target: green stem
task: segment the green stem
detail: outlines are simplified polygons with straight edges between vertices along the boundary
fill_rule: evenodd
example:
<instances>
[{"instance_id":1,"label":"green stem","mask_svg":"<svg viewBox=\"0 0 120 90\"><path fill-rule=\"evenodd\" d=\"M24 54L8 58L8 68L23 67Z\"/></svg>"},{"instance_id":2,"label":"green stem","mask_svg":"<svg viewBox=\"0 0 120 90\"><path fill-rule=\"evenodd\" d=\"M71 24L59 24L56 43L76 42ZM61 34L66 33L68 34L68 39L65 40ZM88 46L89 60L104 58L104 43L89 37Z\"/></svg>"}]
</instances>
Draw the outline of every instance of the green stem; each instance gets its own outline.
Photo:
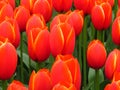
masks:
<instances>
[{"instance_id":1,"label":"green stem","mask_svg":"<svg viewBox=\"0 0 120 90\"><path fill-rule=\"evenodd\" d=\"M22 54L23 50L23 33L21 33L21 37L20 50L21 59L20 57L20 63L21 75L20 73L21 77L21 81L24 82L24 78L23 69L23 52Z\"/></svg>"},{"instance_id":2,"label":"green stem","mask_svg":"<svg viewBox=\"0 0 120 90\"><path fill-rule=\"evenodd\" d=\"M97 39L101 40L102 38L102 31L97 30Z\"/></svg>"},{"instance_id":3,"label":"green stem","mask_svg":"<svg viewBox=\"0 0 120 90\"><path fill-rule=\"evenodd\" d=\"M114 15L114 17L115 19L118 8L118 0L115 0L115 4L113 9L115 17Z\"/></svg>"},{"instance_id":4,"label":"green stem","mask_svg":"<svg viewBox=\"0 0 120 90\"><path fill-rule=\"evenodd\" d=\"M7 81L5 80L6 81L2 81L2 90L6 90L7 88Z\"/></svg>"},{"instance_id":5,"label":"green stem","mask_svg":"<svg viewBox=\"0 0 120 90\"><path fill-rule=\"evenodd\" d=\"M91 36L92 36L91 40L94 40L95 38L95 33L96 31L92 23L91 22L92 33L91 31Z\"/></svg>"},{"instance_id":6,"label":"green stem","mask_svg":"<svg viewBox=\"0 0 120 90\"><path fill-rule=\"evenodd\" d=\"M95 89L93 90L99 90L99 70L95 70L95 76L94 85Z\"/></svg>"},{"instance_id":7,"label":"green stem","mask_svg":"<svg viewBox=\"0 0 120 90\"><path fill-rule=\"evenodd\" d=\"M29 56L29 76L31 73L31 58Z\"/></svg>"}]
</instances>

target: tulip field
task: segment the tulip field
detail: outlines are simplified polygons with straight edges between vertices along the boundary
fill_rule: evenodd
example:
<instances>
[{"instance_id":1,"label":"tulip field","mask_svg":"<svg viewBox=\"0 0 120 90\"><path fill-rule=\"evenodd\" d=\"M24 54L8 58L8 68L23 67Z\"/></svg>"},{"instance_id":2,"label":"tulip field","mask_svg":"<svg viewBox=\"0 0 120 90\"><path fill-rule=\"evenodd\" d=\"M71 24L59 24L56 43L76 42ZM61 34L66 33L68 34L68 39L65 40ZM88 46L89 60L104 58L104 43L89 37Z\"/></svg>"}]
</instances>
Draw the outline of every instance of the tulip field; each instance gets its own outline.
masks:
<instances>
[{"instance_id":1,"label":"tulip field","mask_svg":"<svg viewBox=\"0 0 120 90\"><path fill-rule=\"evenodd\" d=\"M120 90L120 0L0 0L0 90Z\"/></svg>"}]
</instances>

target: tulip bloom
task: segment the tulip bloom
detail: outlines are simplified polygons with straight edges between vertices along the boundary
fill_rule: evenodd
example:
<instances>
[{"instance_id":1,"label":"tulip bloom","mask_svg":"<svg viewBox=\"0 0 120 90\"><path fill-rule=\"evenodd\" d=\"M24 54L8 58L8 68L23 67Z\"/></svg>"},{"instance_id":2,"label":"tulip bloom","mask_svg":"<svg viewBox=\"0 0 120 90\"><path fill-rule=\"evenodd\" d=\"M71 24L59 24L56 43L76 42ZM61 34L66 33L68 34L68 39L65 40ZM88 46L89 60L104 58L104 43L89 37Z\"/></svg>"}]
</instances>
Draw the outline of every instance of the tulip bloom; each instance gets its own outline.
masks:
<instances>
[{"instance_id":1,"label":"tulip bloom","mask_svg":"<svg viewBox=\"0 0 120 90\"><path fill-rule=\"evenodd\" d=\"M80 67L77 59L76 59L71 55L63 55L65 56L61 55L58 55L56 58L56 60L53 65L51 71L51 77L53 85L53 86L57 87L59 86L55 86L56 84L60 85L57 83L64 82L62 83L66 82L64 83L69 83L70 87L73 87L71 86L72 84L75 85L76 89L79 90L80 90L81 82L81 76Z\"/></svg>"},{"instance_id":2,"label":"tulip bloom","mask_svg":"<svg viewBox=\"0 0 120 90\"><path fill-rule=\"evenodd\" d=\"M7 90L28 90L20 81L14 80L13 80L11 84L7 87Z\"/></svg>"},{"instance_id":3,"label":"tulip bloom","mask_svg":"<svg viewBox=\"0 0 120 90\"><path fill-rule=\"evenodd\" d=\"M6 80L11 78L14 73L16 69L17 63L17 53L15 48L12 44L7 41L8 40L2 37L0 37L0 80Z\"/></svg>"},{"instance_id":4,"label":"tulip bloom","mask_svg":"<svg viewBox=\"0 0 120 90\"><path fill-rule=\"evenodd\" d=\"M14 10L15 7L15 0L3 0L5 1L11 5Z\"/></svg>"},{"instance_id":5,"label":"tulip bloom","mask_svg":"<svg viewBox=\"0 0 120 90\"><path fill-rule=\"evenodd\" d=\"M50 34L50 47L52 55L55 56L59 54L72 54L74 50L75 42L75 33L73 27L67 23L61 23L59 24L54 26L51 31Z\"/></svg>"},{"instance_id":6,"label":"tulip bloom","mask_svg":"<svg viewBox=\"0 0 120 90\"><path fill-rule=\"evenodd\" d=\"M29 33L31 29L36 28L47 29L46 24L42 15L34 14L28 19L26 26L26 32L28 36L28 32Z\"/></svg>"},{"instance_id":7,"label":"tulip bloom","mask_svg":"<svg viewBox=\"0 0 120 90\"><path fill-rule=\"evenodd\" d=\"M69 11L72 6L72 1L74 0L52 0L54 9L58 12L65 12Z\"/></svg>"},{"instance_id":8,"label":"tulip bloom","mask_svg":"<svg viewBox=\"0 0 120 90\"><path fill-rule=\"evenodd\" d=\"M20 40L20 33L18 25L16 21L17 20L15 20L11 18L7 18L1 23L0 24L0 36L2 36L6 38L8 38L9 42L10 42L17 48L19 46Z\"/></svg>"},{"instance_id":9,"label":"tulip bloom","mask_svg":"<svg viewBox=\"0 0 120 90\"><path fill-rule=\"evenodd\" d=\"M108 56L108 57L105 64L105 74L107 78L111 80L113 78L114 72L117 71L115 70L120 71L119 67L120 69L120 51L118 49L114 49Z\"/></svg>"},{"instance_id":10,"label":"tulip bloom","mask_svg":"<svg viewBox=\"0 0 120 90\"><path fill-rule=\"evenodd\" d=\"M120 22L120 17L117 17L114 21L112 25L112 40L116 45L120 45L120 32L119 34L120 30L120 25L118 24L120 24L119 20Z\"/></svg>"},{"instance_id":11,"label":"tulip bloom","mask_svg":"<svg viewBox=\"0 0 120 90\"><path fill-rule=\"evenodd\" d=\"M104 65L106 60L106 56L107 56L105 48L101 41L97 40L94 40L90 42L88 46L87 53L87 62L90 67L96 69L102 68Z\"/></svg>"},{"instance_id":12,"label":"tulip bloom","mask_svg":"<svg viewBox=\"0 0 120 90\"><path fill-rule=\"evenodd\" d=\"M50 19L52 15L52 0L36 0L33 6L33 13L39 14L43 15L44 18L47 23Z\"/></svg>"},{"instance_id":13,"label":"tulip bloom","mask_svg":"<svg viewBox=\"0 0 120 90\"><path fill-rule=\"evenodd\" d=\"M91 16L92 22L94 26L97 30L100 30L107 29L110 25L112 18L112 9L109 3L102 3L99 5L95 5L92 10L91 12Z\"/></svg>"},{"instance_id":14,"label":"tulip bloom","mask_svg":"<svg viewBox=\"0 0 120 90\"><path fill-rule=\"evenodd\" d=\"M29 55L32 59L40 62L45 60L49 57L50 53L49 38L49 31L47 30L43 30L39 28L33 28L28 35L28 51Z\"/></svg>"},{"instance_id":15,"label":"tulip bloom","mask_svg":"<svg viewBox=\"0 0 120 90\"><path fill-rule=\"evenodd\" d=\"M0 22L2 22L5 18L6 17L11 17L9 18L13 17L13 10L12 6L8 3L7 3L4 1L0 1Z\"/></svg>"},{"instance_id":16,"label":"tulip bloom","mask_svg":"<svg viewBox=\"0 0 120 90\"><path fill-rule=\"evenodd\" d=\"M73 27L75 31L76 36L77 36L81 33L84 21L83 18L83 11L75 10L72 12L68 12L68 15L66 23L67 21L72 27L73 25Z\"/></svg>"},{"instance_id":17,"label":"tulip bloom","mask_svg":"<svg viewBox=\"0 0 120 90\"><path fill-rule=\"evenodd\" d=\"M36 74L35 71L33 71L30 77L29 86L29 90L51 90L52 88L52 84L50 76L50 74L49 70L45 69L40 69L42 70L39 70Z\"/></svg>"},{"instance_id":18,"label":"tulip bloom","mask_svg":"<svg viewBox=\"0 0 120 90\"><path fill-rule=\"evenodd\" d=\"M16 8L15 7L14 14L14 20L15 18L19 26L20 30L21 31L25 31L26 27L26 24L30 16L30 13L28 9L27 10L24 6L20 6Z\"/></svg>"}]
</instances>

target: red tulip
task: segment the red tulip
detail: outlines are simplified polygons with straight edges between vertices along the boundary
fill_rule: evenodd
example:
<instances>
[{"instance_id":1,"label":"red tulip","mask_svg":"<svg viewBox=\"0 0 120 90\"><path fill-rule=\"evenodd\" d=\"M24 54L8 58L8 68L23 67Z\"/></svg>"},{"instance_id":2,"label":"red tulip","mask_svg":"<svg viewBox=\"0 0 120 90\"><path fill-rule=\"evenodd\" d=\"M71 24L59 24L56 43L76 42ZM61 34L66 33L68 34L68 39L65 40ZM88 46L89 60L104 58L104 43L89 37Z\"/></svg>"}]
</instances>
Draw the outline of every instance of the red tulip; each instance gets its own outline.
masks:
<instances>
[{"instance_id":1,"label":"red tulip","mask_svg":"<svg viewBox=\"0 0 120 90\"><path fill-rule=\"evenodd\" d=\"M26 24L30 16L30 14L29 10L22 6L18 6L20 7L15 8L14 13L14 17L16 20L19 26L20 30L21 31L25 31L26 27Z\"/></svg>"},{"instance_id":2,"label":"red tulip","mask_svg":"<svg viewBox=\"0 0 120 90\"><path fill-rule=\"evenodd\" d=\"M50 19L52 15L52 0L36 0L33 6L33 13L35 13L43 15L44 18L47 23Z\"/></svg>"},{"instance_id":3,"label":"red tulip","mask_svg":"<svg viewBox=\"0 0 120 90\"><path fill-rule=\"evenodd\" d=\"M72 54L74 50L75 42L75 33L73 27L67 23L61 23L57 25L54 25L54 26L51 31L50 34L50 47L52 55L55 56L59 54Z\"/></svg>"},{"instance_id":4,"label":"red tulip","mask_svg":"<svg viewBox=\"0 0 120 90\"><path fill-rule=\"evenodd\" d=\"M105 90L120 90L120 87L117 82L112 82L111 84L107 84L104 89Z\"/></svg>"},{"instance_id":5,"label":"red tulip","mask_svg":"<svg viewBox=\"0 0 120 90\"><path fill-rule=\"evenodd\" d=\"M29 54L32 59L40 62L45 60L49 57L50 53L49 38L49 31L47 30L43 30L39 28L33 28L28 35L28 52Z\"/></svg>"},{"instance_id":6,"label":"red tulip","mask_svg":"<svg viewBox=\"0 0 120 90\"><path fill-rule=\"evenodd\" d=\"M14 10L15 6L15 0L3 0L10 4L13 8Z\"/></svg>"},{"instance_id":7,"label":"red tulip","mask_svg":"<svg viewBox=\"0 0 120 90\"><path fill-rule=\"evenodd\" d=\"M0 80L6 80L11 78L14 73L16 69L17 63L17 53L15 48L12 44L7 41L8 40L0 37Z\"/></svg>"},{"instance_id":8,"label":"red tulip","mask_svg":"<svg viewBox=\"0 0 120 90\"><path fill-rule=\"evenodd\" d=\"M4 1L0 1L0 24L5 18L6 17L11 17L9 18L13 17L13 10L12 6Z\"/></svg>"},{"instance_id":9,"label":"red tulip","mask_svg":"<svg viewBox=\"0 0 120 90\"><path fill-rule=\"evenodd\" d=\"M118 49L114 49L108 56L108 57L105 64L105 74L107 78L111 80L113 78L114 72L117 71L115 70L120 71L119 67L120 69L120 51Z\"/></svg>"},{"instance_id":10,"label":"red tulip","mask_svg":"<svg viewBox=\"0 0 120 90\"><path fill-rule=\"evenodd\" d=\"M52 88L52 84L50 76L50 74L49 70L45 69L40 69L42 70L39 70L36 74L35 71L33 71L30 77L29 86L29 90L51 90Z\"/></svg>"},{"instance_id":11,"label":"red tulip","mask_svg":"<svg viewBox=\"0 0 120 90\"><path fill-rule=\"evenodd\" d=\"M11 18L7 18L1 23L0 24L0 36L2 36L6 38L8 38L9 41L17 48L19 46L20 40L20 34L18 25L16 21L17 20L15 20Z\"/></svg>"},{"instance_id":12,"label":"red tulip","mask_svg":"<svg viewBox=\"0 0 120 90\"><path fill-rule=\"evenodd\" d=\"M56 58L56 60L52 67L51 72L51 77L53 85L54 86L59 83L62 82L69 83L69 84L73 83L77 89L78 90L80 90L81 82L81 76L80 67L77 59L75 59L72 55L68 55L62 56L64 55L58 55Z\"/></svg>"},{"instance_id":13,"label":"red tulip","mask_svg":"<svg viewBox=\"0 0 120 90\"><path fill-rule=\"evenodd\" d=\"M14 80L13 80L11 84L7 87L7 90L28 90L20 81Z\"/></svg>"},{"instance_id":14,"label":"red tulip","mask_svg":"<svg viewBox=\"0 0 120 90\"><path fill-rule=\"evenodd\" d=\"M77 36L81 33L84 21L83 18L83 11L75 10L72 12L67 12L69 13L67 18L67 22L72 26L73 26L73 27L75 31L76 36Z\"/></svg>"},{"instance_id":15,"label":"red tulip","mask_svg":"<svg viewBox=\"0 0 120 90\"><path fill-rule=\"evenodd\" d=\"M118 7L120 7L120 0L118 0Z\"/></svg>"},{"instance_id":16,"label":"red tulip","mask_svg":"<svg viewBox=\"0 0 120 90\"><path fill-rule=\"evenodd\" d=\"M52 0L54 9L58 12L65 12L70 10L71 9L73 0Z\"/></svg>"},{"instance_id":17,"label":"red tulip","mask_svg":"<svg viewBox=\"0 0 120 90\"><path fill-rule=\"evenodd\" d=\"M92 10L91 12L91 16L92 22L94 26L97 30L100 30L107 29L110 25L112 18L112 9L109 3L102 3L99 5L95 5Z\"/></svg>"},{"instance_id":18,"label":"red tulip","mask_svg":"<svg viewBox=\"0 0 120 90\"><path fill-rule=\"evenodd\" d=\"M112 25L112 40L116 45L120 45L120 34L119 31L120 33L120 28L119 23L120 25L119 20L120 22L120 17L117 17L114 21Z\"/></svg>"},{"instance_id":19,"label":"red tulip","mask_svg":"<svg viewBox=\"0 0 120 90\"><path fill-rule=\"evenodd\" d=\"M42 15L34 14L28 19L26 26L26 32L28 36L28 32L29 33L31 29L36 28L47 29L46 24Z\"/></svg>"},{"instance_id":20,"label":"red tulip","mask_svg":"<svg viewBox=\"0 0 120 90\"><path fill-rule=\"evenodd\" d=\"M87 62L90 67L96 69L102 68L104 66L106 59L106 55L107 57L106 51L104 45L100 42L102 41L96 40L94 40L90 42L88 46L87 53Z\"/></svg>"}]
</instances>

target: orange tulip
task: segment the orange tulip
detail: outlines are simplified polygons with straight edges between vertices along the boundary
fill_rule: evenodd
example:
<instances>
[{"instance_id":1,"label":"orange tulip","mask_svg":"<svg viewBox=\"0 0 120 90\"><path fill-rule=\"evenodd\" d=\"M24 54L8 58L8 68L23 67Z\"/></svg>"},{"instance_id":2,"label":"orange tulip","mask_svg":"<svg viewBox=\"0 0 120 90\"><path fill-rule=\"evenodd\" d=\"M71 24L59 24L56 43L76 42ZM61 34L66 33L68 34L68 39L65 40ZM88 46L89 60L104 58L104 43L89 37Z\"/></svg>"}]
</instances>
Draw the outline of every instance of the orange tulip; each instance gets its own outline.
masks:
<instances>
[{"instance_id":1,"label":"orange tulip","mask_svg":"<svg viewBox=\"0 0 120 90\"><path fill-rule=\"evenodd\" d=\"M6 17L11 17L9 18L13 17L13 10L12 6L8 3L7 3L4 1L0 1L0 24L5 18Z\"/></svg>"},{"instance_id":2,"label":"orange tulip","mask_svg":"<svg viewBox=\"0 0 120 90\"><path fill-rule=\"evenodd\" d=\"M7 18L1 23L0 24L0 36L4 36L2 37L8 38L9 41L17 48L19 46L20 40L20 33L18 25L16 21L17 20L15 20L11 18Z\"/></svg>"},{"instance_id":3,"label":"orange tulip","mask_svg":"<svg viewBox=\"0 0 120 90\"><path fill-rule=\"evenodd\" d=\"M104 66L106 59L107 54L104 46L101 41L97 40L94 40L90 42L88 46L87 53L87 62L90 67L96 69L102 68Z\"/></svg>"},{"instance_id":4,"label":"orange tulip","mask_svg":"<svg viewBox=\"0 0 120 90\"><path fill-rule=\"evenodd\" d=\"M33 71L30 77L29 86L29 90L51 90L52 88L52 84L50 76L50 74L49 70L45 69L40 69L42 70L39 70L36 74L35 71Z\"/></svg>"},{"instance_id":5,"label":"orange tulip","mask_svg":"<svg viewBox=\"0 0 120 90\"><path fill-rule=\"evenodd\" d=\"M119 20L120 22L120 17L118 16L114 21L112 25L112 40L116 45L120 45L120 34L119 31L120 33L120 28L119 23L120 25Z\"/></svg>"},{"instance_id":6,"label":"orange tulip","mask_svg":"<svg viewBox=\"0 0 120 90\"><path fill-rule=\"evenodd\" d=\"M66 12L70 10L71 9L73 0L51 0L53 1L53 5L54 9L58 12Z\"/></svg>"},{"instance_id":7,"label":"orange tulip","mask_svg":"<svg viewBox=\"0 0 120 90\"><path fill-rule=\"evenodd\" d=\"M5 1L11 5L14 10L15 8L15 0L3 0Z\"/></svg>"},{"instance_id":8,"label":"orange tulip","mask_svg":"<svg viewBox=\"0 0 120 90\"><path fill-rule=\"evenodd\" d=\"M43 15L44 18L47 23L50 19L52 15L52 0L36 0L33 6L33 13L39 14Z\"/></svg>"},{"instance_id":9,"label":"orange tulip","mask_svg":"<svg viewBox=\"0 0 120 90\"><path fill-rule=\"evenodd\" d=\"M18 6L20 7L15 8L14 13L14 17L16 20L19 26L20 30L21 31L25 31L26 27L26 24L30 16L30 14L29 10L22 6Z\"/></svg>"},{"instance_id":10,"label":"orange tulip","mask_svg":"<svg viewBox=\"0 0 120 90\"><path fill-rule=\"evenodd\" d=\"M57 83L62 82L69 83L70 87L72 82L73 85L74 84L77 90L80 90L81 82L81 76L80 67L77 59L76 59L71 55L63 55L65 56L61 55L58 55L56 58L56 60L53 65L51 71L51 77L53 85L54 87L56 84L60 85Z\"/></svg>"},{"instance_id":11,"label":"orange tulip","mask_svg":"<svg viewBox=\"0 0 120 90\"><path fill-rule=\"evenodd\" d=\"M28 36L28 32L29 33L31 29L36 28L47 29L46 24L42 15L34 14L28 19L26 26L26 32Z\"/></svg>"},{"instance_id":12,"label":"orange tulip","mask_svg":"<svg viewBox=\"0 0 120 90\"><path fill-rule=\"evenodd\" d=\"M120 69L120 51L118 49L114 49L108 56L108 57L105 64L105 74L107 78L111 80L113 78L114 72L117 71L115 70L120 71L119 67Z\"/></svg>"},{"instance_id":13,"label":"orange tulip","mask_svg":"<svg viewBox=\"0 0 120 90\"><path fill-rule=\"evenodd\" d=\"M99 5L95 5L92 10L91 12L91 16L92 22L94 26L97 30L100 30L107 29L110 25L112 18L112 9L109 3L102 3Z\"/></svg>"},{"instance_id":14,"label":"orange tulip","mask_svg":"<svg viewBox=\"0 0 120 90\"><path fill-rule=\"evenodd\" d=\"M75 33L73 27L67 23L61 23L57 25L54 25L54 26L51 31L50 34L50 47L52 55L55 56L59 54L72 54L74 50L75 42Z\"/></svg>"},{"instance_id":15,"label":"orange tulip","mask_svg":"<svg viewBox=\"0 0 120 90\"><path fill-rule=\"evenodd\" d=\"M33 28L28 35L28 52L29 54L32 59L40 62L45 60L49 57L50 53L49 38L49 31L47 30L43 30L39 28Z\"/></svg>"},{"instance_id":16,"label":"orange tulip","mask_svg":"<svg viewBox=\"0 0 120 90\"><path fill-rule=\"evenodd\" d=\"M6 80L11 78L14 73L16 69L17 63L17 53L15 48L12 44L7 41L9 39L6 39L2 37L0 37L0 80Z\"/></svg>"},{"instance_id":17,"label":"orange tulip","mask_svg":"<svg viewBox=\"0 0 120 90\"><path fill-rule=\"evenodd\" d=\"M120 86L119 85L117 82L112 82L111 84L107 84L104 89L105 90L120 90Z\"/></svg>"},{"instance_id":18,"label":"orange tulip","mask_svg":"<svg viewBox=\"0 0 120 90\"><path fill-rule=\"evenodd\" d=\"M28 90L20 81L14 80L13 80L11 84L7 87L7 90Z\"/></svg>"}]
</instances>

